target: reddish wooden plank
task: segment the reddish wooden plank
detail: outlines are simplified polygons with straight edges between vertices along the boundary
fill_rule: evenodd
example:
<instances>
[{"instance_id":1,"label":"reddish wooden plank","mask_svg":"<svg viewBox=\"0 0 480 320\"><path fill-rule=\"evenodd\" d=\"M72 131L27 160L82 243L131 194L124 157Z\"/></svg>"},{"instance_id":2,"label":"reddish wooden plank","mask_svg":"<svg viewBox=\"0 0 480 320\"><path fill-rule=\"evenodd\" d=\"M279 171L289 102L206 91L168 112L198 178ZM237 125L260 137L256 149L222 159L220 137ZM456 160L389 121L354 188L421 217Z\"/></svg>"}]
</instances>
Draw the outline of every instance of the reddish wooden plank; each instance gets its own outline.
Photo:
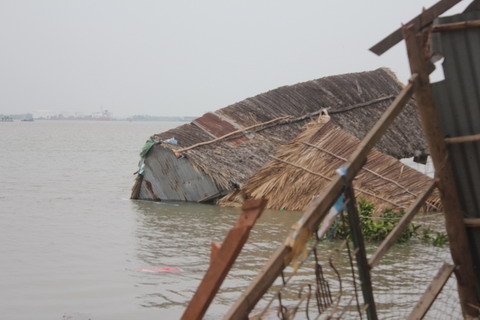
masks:
<instances>
[{"instance_id":1,"label":"reddish wooden plank","mask_svg":"<svg viewBox=\"0 0 480 320\"><path fill-rule=\"evenodd\" d=\"M237 128L229 122L222 119L214 113L209 112L191 122L211 134L215 138L221 137L237 131L240 128ZM244 134L240 134L236 137L227 140L225 141L235 146L249 140Z\"/></svg>"},{"instance_id":2,"label":"reddish wooden plank","mask_svg":"<svg viewBox=\"0 0 480 320\"><path fill-rule=\"evenodd\" d=\"M248 238L250 231L254 224L265 208L267 203L264 198L259 200L249 200L245 202L242 208L242 212L234 227L230 230L221 246L215 255L211 264L192 299L186 309L181 319L185 320L189 319L202 319L212 301L234 262Z\"/></svg>"}]
</instances>

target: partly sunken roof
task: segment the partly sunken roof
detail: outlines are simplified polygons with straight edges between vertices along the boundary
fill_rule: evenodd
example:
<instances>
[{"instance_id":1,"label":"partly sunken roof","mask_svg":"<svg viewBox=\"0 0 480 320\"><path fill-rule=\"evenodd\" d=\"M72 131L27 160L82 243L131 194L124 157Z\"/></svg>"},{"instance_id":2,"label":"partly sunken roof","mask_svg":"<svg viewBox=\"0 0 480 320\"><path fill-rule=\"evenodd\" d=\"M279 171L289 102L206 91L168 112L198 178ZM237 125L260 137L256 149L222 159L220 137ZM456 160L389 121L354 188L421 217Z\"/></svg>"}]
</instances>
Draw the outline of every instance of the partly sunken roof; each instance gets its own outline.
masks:
<instances>
[{"instance_id":1,"label":"partly sunken roof","mask_svg":"<svg viewBox=\"0 0 480 320\"><path fill-rule=\"evenodd\" d=\"M246 198L268 198L268 209L282 209L297 211L305 210L311 200L320 194L336 176L336 170L343 165L360 144L360 140L340 128L327 118L326 123L321 118L308 124L306 130L289 143L280 147L276 154L271 156L267 163L245 182L242 189L233 191L218 202L223 206L237 206L242 204ZM374 203L377 214L387 209L399 209L406 210L431 183L431 178L403 164L397 159L373 149L369 154L367 161L353 183L356 195ZM435 193L427 202L426 210L439 209L439 196Z\"/></svg>"},{"instance_id":2,"label":"partly sunken roof","mask_svg":"<svg viewBox=\"0 0 480 320\"><path fill-rule=\"evenodd\" d=\"M145 176L155 192L155 185L170 183L164 180L176 179L174 183L170 181L178 195L161 195L161 190L157 189L158 198L165 200L175 200L198 201L203 198L199 194L192 196L189 190L180 190L188 178L178 174L174 177L164 172L162 177L156 175L159 168L149 167L149 158L164 151L173 151L184 163L186 158L191 166L211 179L220 194L240 186L270 159L280 145L285 144L299 135L304 129L305 124L317 118L324 109L331 115L331 121L347 132L360 139L366 134L401 90L402 86L390 70L381 68L373 71L332 76L288 86L281 87L206 114L192 122L153 136L152 140L161 141L174 137L178 144L159 143L155 145L145 160ZM412 157L415 151L424 149L425 145L414 102L410 101L377 146L378 150L398 158ZM140 194L140 198L149 198L145 192ZM179 164L171 165L178 169Z\"/></svg>"}]
</instances>

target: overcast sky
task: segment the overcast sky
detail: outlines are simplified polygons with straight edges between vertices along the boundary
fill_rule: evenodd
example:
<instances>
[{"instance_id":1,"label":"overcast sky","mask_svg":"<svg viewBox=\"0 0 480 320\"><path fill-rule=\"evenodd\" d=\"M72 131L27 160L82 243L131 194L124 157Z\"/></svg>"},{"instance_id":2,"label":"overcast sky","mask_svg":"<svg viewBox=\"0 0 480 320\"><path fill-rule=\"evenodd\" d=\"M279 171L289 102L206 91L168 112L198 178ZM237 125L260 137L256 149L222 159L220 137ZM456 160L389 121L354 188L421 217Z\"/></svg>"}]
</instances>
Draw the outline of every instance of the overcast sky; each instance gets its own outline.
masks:
<instances>
[{"instance_id":1,"label":"overcast sky","mask_svg":"<svg viewBox=\"0 0 480 320\"><path fill-rule=\"evenodd\" d=\"M65 114L77 112L88 114L106 109L118 118L138 114L163 115L201 115L277 87L337 74L371 70L384 66L391 68L403 83L410 77L404 42L400 43L380 58L367 50L373 45L436 1L416 0L352 0L276 1L248 0L237 1L219 0L188 1L136 0L0 0L0 113L36 113L39 109ZM450 10L450 14L461 12L470 1L466 1Z\"/></svg>"}]
</instances>

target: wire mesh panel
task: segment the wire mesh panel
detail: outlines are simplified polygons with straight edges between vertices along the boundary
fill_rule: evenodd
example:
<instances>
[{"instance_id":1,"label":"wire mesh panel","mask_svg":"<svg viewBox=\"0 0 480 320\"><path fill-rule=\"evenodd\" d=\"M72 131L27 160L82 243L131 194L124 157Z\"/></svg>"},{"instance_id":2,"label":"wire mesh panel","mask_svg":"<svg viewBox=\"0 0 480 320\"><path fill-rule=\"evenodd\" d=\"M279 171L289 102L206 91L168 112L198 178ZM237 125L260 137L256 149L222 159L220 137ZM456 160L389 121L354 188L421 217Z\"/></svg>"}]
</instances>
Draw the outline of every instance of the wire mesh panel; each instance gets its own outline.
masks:
<instances>
[{"instance_id":1,"label":"wire mesh panel","mask_svg":"<svg viewBox=\"0 0 480 320\"><path fill-rule=\"evenodd\" d=\"M355 259L355 250L350 240L324 240L312 239L308 242L306 254L301 261L297 261L287 268L261 300L251 314L251 319L368 319L366 311L368 307L364 302ZM394 245L381 261L371 272L376 311L379 319L406 319L420 299L442 265L446 262L451 263L448 245L434 246L430 240L427 244L421 236L404 243ZM452 275L427 313L424 319L462 319L454 275ZM415 222L431 230L443 231L443 218L440 214L419 216ZM369 255L377 248L379 243L368 242L366 247Z\"/></svg>"}]
</instances>

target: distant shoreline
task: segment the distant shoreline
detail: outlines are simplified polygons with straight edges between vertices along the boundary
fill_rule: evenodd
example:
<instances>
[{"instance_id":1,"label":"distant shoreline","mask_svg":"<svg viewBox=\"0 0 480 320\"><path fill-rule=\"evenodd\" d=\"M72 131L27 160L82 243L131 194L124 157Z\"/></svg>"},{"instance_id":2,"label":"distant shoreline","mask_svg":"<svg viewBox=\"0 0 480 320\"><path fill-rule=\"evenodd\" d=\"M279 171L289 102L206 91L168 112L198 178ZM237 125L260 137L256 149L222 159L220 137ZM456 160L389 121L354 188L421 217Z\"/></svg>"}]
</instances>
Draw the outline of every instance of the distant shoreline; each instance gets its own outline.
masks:
<instances>
[{"instance_id":1,"label":"distant shoreline","mask_svg":"<svg viewBox=\"0 0 480 320\"><path fill-rule=\"evenodd\" d=\"M107 117L97 117L87 116L83 117L67 116L58 115L58 116L43 117L39 117L35 118L30 115L20 114L22 115L0 115L0 119L5 122L8 119L9 122L16 121L53 120L51 121L129 121L133 122L146 121L178 122L190 122L198 118L198 116L159 116L137 115L130 117L123 118Z\"/></svg>"}]
</instances>

